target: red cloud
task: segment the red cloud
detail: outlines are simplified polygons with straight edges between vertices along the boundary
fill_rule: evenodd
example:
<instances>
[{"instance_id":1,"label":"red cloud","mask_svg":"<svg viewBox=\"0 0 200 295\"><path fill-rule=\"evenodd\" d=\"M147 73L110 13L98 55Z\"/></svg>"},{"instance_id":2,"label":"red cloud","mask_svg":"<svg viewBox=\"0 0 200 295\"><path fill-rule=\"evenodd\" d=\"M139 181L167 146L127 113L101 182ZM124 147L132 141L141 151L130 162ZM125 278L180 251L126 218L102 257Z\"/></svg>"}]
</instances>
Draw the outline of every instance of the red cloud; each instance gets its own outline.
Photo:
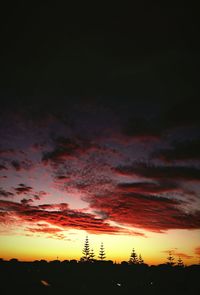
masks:
<instances>
[{"instance_id":1,"label":"red cloud","mask_svg":"<svg viewBox=\"0 0 200 295\"><path fill-rule=\"evenodd\" d=\"M61 232L63 232L63 229L56 227L52 227L47 224L37 224L36 226L32 227L27 227L26 230L27 231L30 233L37 234L45 234L49 235L47 236L48 238L63 239L61 240L65 239L65 235Z\"/></svg>"},{"instance_id":2,"label":"red cloud","mask_svg":"<svg viewBox=\"0 0 200 295\"><path fill-rule=\"evenodd\" d=\"M105 215L108 220L111 220L121 224L124 224L139 228L147 229L152 231L161 232L171 229L200 229L200 211L197 211L190 214L185 212L181 209L180 205L183 205L183 202L174 199L170 199L163 197L159 197L155 196L132 193L123 193L116 192L106 195L91 197L86 198L92 208L98 211L100 211Z\"/></svg>"},{"instance_id":3,"label":"red cloud","mask_svg":"<svg viewBox=\"0 0 200 295\"><path fill-rule=\"evenodd\" d=\"M0 210L3 212L8 212L11 216L20 218L21 221L30 223L34 224L40 222L46 222L52 225L60 227L63 229L74 228L88 231L88 232L97 234L104 233L114 234L123 233L127 233L135 235L143 235L142 233L136 232L132 232L123 228L116 226L111 226L108 222L103 219L97 218L93 214L81 212L77 210L72 210L68 208L67 204L63 203L50 205L46 204L38 206L31 206L28 204L22 204L14 202L0 201Z\"/></svg>"},{"instance_id":4,"label":"red cloud","mask_svg":"<svg viewBox=\"0 0 200 295\"><path fill-rule=\"evenodd\" d=\"M29 227L28 226L27 231L34 233L43 233L52 234L60 232L64 231L63 230L58 228L46 226L42 226L44 227Z\"/></svg>"}]
</instances>

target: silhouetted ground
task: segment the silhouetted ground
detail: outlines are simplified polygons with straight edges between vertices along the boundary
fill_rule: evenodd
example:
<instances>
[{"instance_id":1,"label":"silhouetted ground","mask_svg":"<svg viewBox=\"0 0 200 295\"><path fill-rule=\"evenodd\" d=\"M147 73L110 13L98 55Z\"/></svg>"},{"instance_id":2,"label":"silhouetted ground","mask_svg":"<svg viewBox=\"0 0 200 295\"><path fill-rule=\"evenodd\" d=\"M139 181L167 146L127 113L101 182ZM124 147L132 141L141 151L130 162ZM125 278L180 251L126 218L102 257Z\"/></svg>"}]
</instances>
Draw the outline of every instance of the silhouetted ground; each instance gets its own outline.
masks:
<instances>
[{"instance_id":1,"label":"silhouetted ground","mask_svg":"<svg viewBox=\"0 0 200 295\"><path fill-rule=\"evenodd\" d=\"M53 261L48 263L45 261L27 262L8 261L0 261L0 293L3 294L75 294L140 294L183 294L200 294L200 286L199 282L200 274L200 265L195 265L183 268L179 267L171 267L167 265L153 266L142 265L114 264L112 262L94 263L77 263L76 261L66 262Z\"/></svg>"}]
</instances>

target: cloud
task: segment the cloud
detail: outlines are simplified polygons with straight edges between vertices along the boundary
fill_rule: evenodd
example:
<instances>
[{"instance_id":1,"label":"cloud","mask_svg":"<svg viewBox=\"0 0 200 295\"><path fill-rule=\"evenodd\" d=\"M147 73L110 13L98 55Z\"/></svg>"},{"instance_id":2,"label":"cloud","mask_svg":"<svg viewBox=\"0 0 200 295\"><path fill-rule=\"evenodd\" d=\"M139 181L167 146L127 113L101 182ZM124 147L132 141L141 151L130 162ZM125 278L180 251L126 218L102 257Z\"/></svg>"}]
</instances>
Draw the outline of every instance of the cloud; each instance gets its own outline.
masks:
<instances>
[{"instance_id":1,"label":"cloud","mask_svg":"<svg viewBox=\"0 0 200 295\"><path fill-rule=\"evenodd\" d=\"M122 135L129 136L134 138L149 139L162 139L162 137L166 132L170 132L178 128L193 127L200 126L200 122L198 110L198 99L194 98L184 99L171 102L167 104L163 103L164 108L160 106L159 112L155 105L151 111L145 112L145 107L141 110L140 108L137 110L137 103L135 107L137 111L135 113L132 105L133 113L131 117L129 112L131 111L127 110L127 119L122 126ZM150 108L150 111L153 105L151 102L149 110ZM144 106L147 104L146 100ZM131 105L130 103L127 105Z\"/></svg>"},{"instance_id":2,"label":"cloud","mask_svg":"<svg viewBox=\"0 0 200 295\"><path fill-rule=\"evenodd\" d=\"M200 180L200 169L195 167L179 166L162 166L150 165L143 163L134 163L131 165L122 165L112 169L114 170L114 171L122 175L137 175L142 177L154 179L159 180L173 179L190 180Z\"/></svg>"},{"instance_id":3,"label":"cloud","mask_svg":"<svg viewBox=\"0 0 200 295\"><path fill-rule=\"evenodd\" d=\"M176 252L173 254L184 259L190 259L194 257L185 253L180 252Z\"/></svg>"},{"instance_id":4,"label":"cloud","mask_svg":"<svg viewBox=\"0 0 200 295\"><path fill-rule=\"evenodd\" d=\"M20 202L25 205L27 205L33 203L33 200L31 199L25 199L25 198L20 201Z\"/></svg>"},{"instance_id":5,"label":"cloud","mask_svg":"<svg viewBox=\"0 0 200 295\"><path fill-rule=\"evenodd\" d=\"M47 163L49 162L55 165L63 164L64 163L68 160L74 160L81 157L86 155L93 154L96 156L103 157L104 159L111 156L114 157L119 156L115 148L110 147L103 144L102 144L99 139L99 143L98 143L92 139L90 139L78 136L74 137L67 138L69 137L59 137L53 140L54 146L54 148L50 151L43 152L42 162Z\"/></svg>"},{"instance_id":6,"label":"cloud","mask_svg":"<svg viewBox=\"0 0 200 295\"><path fill-rule=\"evenodd\" d=\"M143 236L143 234L138 232L124 229L123 227L110 225L109 222L103 219L97 218L94 214L82 212L77 210L73 210L69 209L67 204L63 203L59 204L45 204L37 206L32 206L26 202L20 203L5 201L0 201L0 209L3 213L8 211L10 216L19 218L21 222L28 223L33 225L39 222L46 222L54 226L57 226L63 229L75 228L76 229L85 230L90 233L101 234L114 234L127 233L134 235L139 235ZM7 217L5 214L5 222Z\"/></svg>"},{"instance_id":7,"label":"cloud","mask_svg":"<svg viewBox=\"0 0 200 295\"><path fill-rule=\"evenodd\" d=\"M26 170L30 170L33 165L32 161L27 159L20 161L16 160L12 160L11 163L11 165L14 169L15 168L16 171Z\"/></svg>"},{"instance_id":8,"label":"cloud","mask_svg":"<svg viewBox=\"0 0 200 295\"><path fill-rule=\"evenodd\" d=\"M198 256L200 256L200 246L198 247L196 247L194 251L194 253Z\"/></svg>"},{"instance_id":9,"label":"cloud","mask_svg":"<svg viewBox=\"0 0 200 295\"><path fill-rule=\"evenodd\" d=\"M130 137L145 139L143 138L149 139L153 139L160 138L160 137L162 133L162 126L161 124L157 124L156 120L152 120L152 118L136 117L136 116L130 119L129 119L122 130L122 134L128 136L132 136Z\"/></svg>"},{"instance_id":10,"label":"cloud","mask_svg":"<svg viewBox=\"0 0 200 295\"><path fill-rule=\"evenodd\" d=\"M200 229L200 211L196 211L188 213L183 209L185 202L171 198L168 198L160 196L129 192L125 193L119 193L117 190L112 193L109 193L102 195L87 197L83 199L90 203L90 207L106 216L107 220L115 221L119 224L135 227L157 232L163 232L172 229Z\"/></svg>"},{"instance_id":11,"label":"cloud","mask_svg":"<svg viewBox=\"0 0 200 295\"><path fill-rule=\"evenodd\" d=\"M194 97L189 98L185 99L179 101L170 107L165 116L168 122L168 125L171 126L175 127L180 126L199 126L200 122L199 113L199 99Z\"/></svg>"},{"instance_id":12,"label":"cloud","mask_svg":"<svg viewBox=\"0 0 200 295\"><path fill-rule=\"evenodd\" d=\"M51 161L59 164L68 159L74 158L74 157L83 153L92 148L93 146L90 142L84 139L78 138L71 138L59 137L55 139L54 138L55 149L49 152L44 152L43 155L42 160L45 162Z\"/></svg>"},{"instance_id":13,"label":"cloud","mask_svg":"<svg viewBox=\"0 0 200 295\"><path fill-rule=\"evenodd\" d=\"M37 224L37 226L35 227L27 227L27 231L34 233L46 233L48 234L51 233L53 234L56 233L64 231L60 228L55 227L51 227L47 224L42 224L44 225Z\"/></svg>"},{"instance_id":14,"label":"cloud","mask_svg":"<svg viewBox=\"0 0 200 295\"><path fill-rule=\"evenodd\" d=\"M200 151L200 140L198 139L194 139L196 140L190 140L182 142L173 142L172 144L172 148L168 149L164 149L157 151L152 154L152 156L162 159L166 161L172 161L177 160L175 161L184 160L200 160L199 149Z\"/></svg>"},{"instance_id":15,"label":"cloud","mask_svg":"<svg viewBox=\"0 0 200 295\"><path fill-rule=\"evenodd\" d=\"M0 164L0 170L8 170L6 166L2 164Z\"/></svg>"},{"instance_id":16,"label":"cloud","mask_svg":"<svg viewBox=\"0 0 200 295\"><path fill-rule=\"evenodd\" d=\"M192 256L182 252L178 252L177 249L172 249L168 250L165 250L161 252L168 254L170 253L175 256L180 257L184 259L190 259L194 257Z\"/></svg>"},{"instance_id":17,"label":"cloud","mask_svg":"<svg viewBox=\"0 0 200 295\"><path fill-rule=\"evenodd\" d=\"M7 191L2 188L0 188L0 196L3 197L12 197L15 195L11 192Z\"/></svg>"},{"instance_id":18,"label":"cloud","mask_svg":"<svg viewBox=\"0 0 200 295\"><path fill-rule=\"evenodd\" d=\"M12 163L11 164L15 169L16 171L20 171L21 170L21 166L19 161L15 160L14 160L10 162Z\"/></svg>"},{"instance_id":19,"label":"cloud","mask_svg":"<svg viewBox=\"0 0 200 295\"><path fill-rule=\"evenodd\" d=\"M180 189L177 184L176 184L172 182L163 182L159 183L151 182L125 182L123 183L119 183L116 188L116 190L120 192L124 192L145 193L152 194L159 193L163 193L173 191L179 191Z\"/></svg>"},{"instance_id":20,"label":"cloud","mask_svg":"<svg viewBox=\"0 0 200 295\"><path fill-rule=\"evenodd\" d=\"M7 156L5 157L10 156L14 154L15 154L15 150L10 148L6 148L8 149L1 149L0 152L0 156Z\"/></svg>"},{"instance_id":21,"label":"cloud","mask_svg":"<svg viewBox=\"0 0 200 295\"><path fill-rule=\"evenodd\" d=\"M14 189L18 195L24 194L28 194L28 193L32 192L32 187L28 186L24 185L26 184L21 183L20 185L19 183L19 186L15 188Z\"/></svg>"}]
</instances>

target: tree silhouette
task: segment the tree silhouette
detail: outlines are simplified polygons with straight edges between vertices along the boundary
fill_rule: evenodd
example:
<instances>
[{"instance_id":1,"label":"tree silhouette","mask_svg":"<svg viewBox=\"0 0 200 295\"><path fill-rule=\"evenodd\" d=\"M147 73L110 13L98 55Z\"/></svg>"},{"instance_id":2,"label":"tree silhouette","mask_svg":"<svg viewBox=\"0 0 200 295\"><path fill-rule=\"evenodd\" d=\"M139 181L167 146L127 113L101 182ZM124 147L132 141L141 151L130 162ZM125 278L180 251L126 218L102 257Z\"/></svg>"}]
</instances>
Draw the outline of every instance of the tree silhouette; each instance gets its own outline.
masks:
<instances>
[{"instance_id":1,"label":"tree silhouette","mask_svg":"<svg viewBox=\"0 0 200 295\"><path fill-rule=\"evenodd\" d=\"M104 260L106 256L105 253L103 242L102 242L100 247L99 256L98 256L100 260Z\"/></svg>"},{"instance_id":2,"label":"tree silhouette","mask_svg":"<svg viewBox=\"0 0 200 295\"><path fill-rule=\"evenodd\" d=\"M95 256L93 249L91 249L90 254L89 252L90 261L93 262L96 260L94 258Z\"/></svg>"},{"instance_id":3,"label":"tree silhouette","mask_svg":"<svg viewBox=\"0 0 200 295\"><path fill-rule=\"evenodd\" d=\"M185 267L184 266L183 260L179 257L178 261L177 262L177 266L181 267Z\"/></svg>"},{"instance_id":4,"label":"tree silhouette","mask_svg":"<svg viewBox=\"0 0 200 295\"><path fill-rule=\"evenodd\" d=\"M144 259L143 261L142 257L140 253L138 261L139 264L143 264L144 263Z\"/></svg>"},{"instance_id":5,"label":"tree silhouette","mask_svg":"<svg viewBox=\"0 0 200 295\"><path fill-rule=\"evenodd\" d=\"M173 252L169 251L169 256L167 258L167 265L173 266L175 264L174 259L173 255L172 257L172 253Z\"/></svg>"},{"instance_id":6,"label":"tree silhouette","mask_svg":"<svg viewBox=\"0 0 200 295\"><path fill-rule=\"evenodd\" d=\"M86 237L84 247L82 252L83 254L82 259L81 257L81 261L89 261L90 259L90 253L89 240L87 235Z\"/></svg>"},{"instance_id":7,"label":"tree silhouette","mask_svg":"<svg viewBox=\"0 0 200 295\"><path fill-rule=\"evenodd\" d=\"M138 264L138 257L136 253L134 247L131 253L130 259L129 260L129 264Z\"/></svg>"}]
</instances>

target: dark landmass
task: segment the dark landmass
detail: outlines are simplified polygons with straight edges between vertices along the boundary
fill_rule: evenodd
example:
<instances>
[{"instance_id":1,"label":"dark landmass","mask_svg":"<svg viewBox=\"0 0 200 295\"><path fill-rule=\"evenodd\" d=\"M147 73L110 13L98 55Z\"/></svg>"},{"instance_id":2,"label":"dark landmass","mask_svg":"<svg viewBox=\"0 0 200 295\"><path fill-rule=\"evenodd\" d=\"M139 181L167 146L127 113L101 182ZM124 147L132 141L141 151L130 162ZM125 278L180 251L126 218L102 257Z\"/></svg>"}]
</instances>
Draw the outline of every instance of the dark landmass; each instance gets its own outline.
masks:
<instances>
[{"instance_id":1,"label":"dark landmass","mask_svg":"<svg viewBox=\"0 0 200 295\"><path fill-rule=\"evenodd\" d=\"M149 266L145 264L141 265L130 265L125 262L119 264L115 264L111 261L107 261L91 263L79 262L75 260L61 262L57 260L56 261L46 262L45 260L30 262L20 262L13 259L10 261L0 261L0 290L1 294L82 294L148 294L199 294L200 290L199 278L200 276L200 265L193 265L186 267L171 266L166 264L155 266Z\"/></svg>"}]
</instances>

